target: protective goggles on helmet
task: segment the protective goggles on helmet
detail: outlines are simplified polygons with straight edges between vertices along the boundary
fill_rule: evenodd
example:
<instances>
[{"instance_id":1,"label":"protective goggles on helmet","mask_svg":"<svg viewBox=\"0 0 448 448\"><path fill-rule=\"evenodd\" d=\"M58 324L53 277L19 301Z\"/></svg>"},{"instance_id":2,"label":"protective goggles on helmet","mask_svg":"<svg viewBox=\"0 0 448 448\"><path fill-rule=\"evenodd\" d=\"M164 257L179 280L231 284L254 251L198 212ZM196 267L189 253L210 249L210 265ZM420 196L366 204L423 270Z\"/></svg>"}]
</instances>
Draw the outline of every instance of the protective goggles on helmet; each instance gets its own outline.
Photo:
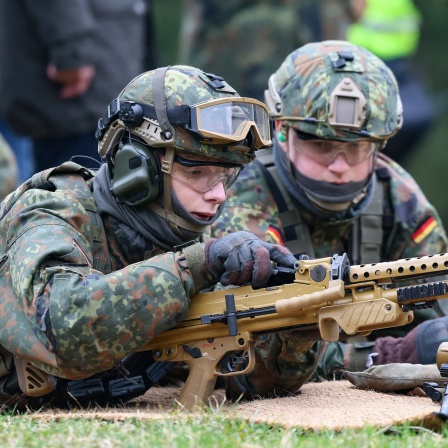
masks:
<instances>
[{"instance_id":1,"label":"protective goggles on helmet","mask_svg":"<svg viewBox=\"0 0 448 448\"><path fill-rule=\"evenodd\" d=\"M269 117L268 109L264 103L255 99L243 97L227 97L203 102L192 106L186 105L176 106L165 110L170 126L182 126L194 135L197 140L212 144L232 144L246 139L251 132L252 136L251 146L260 149L271 145ZM158 120L155 106L129 101L121 101L118 97L109 104L107 116L103 117L99 120L96 135L97 140L101 141L112 122L118 119L122 121L125 127L130 129L139 127L143 124L145 119ZM173 141L173 132L164 132L162 139L167 144Z\"/></svg>"},{"instance_id":2,"label":"protective goggles on helmet","mask_svg":"<svg viewBox=\"0 0 448 448\"><path fill-rule=\"evenodd\" d=\"M199 193L205 193L210 190L221 181L225 191L235 182L243 167L244 166L229 163L202 161L187 159L176 155L172 166L171 177L188 186L195 191Z\"/></svg>"},{"instance_id":3,"label":"protective goggles on helmet","mask_svg":"<svg viewBox=\"0 0 448 448\"><path fill-rule=\"evenodd\" d=\"M303 140L298 136L296 141L293 145L294 149L300 152L316 162L323 166L328 166L332 164L339 154L343 154L348 165L354 166L362 162L372 156L380 148L381 143L367 140L361 140L349 142L344 142L331 140L317 139L309 139Z\"/></svg>"},{"instance_id":4,"label":"protective goggles on helmet","mask_svg":"<svg viewBox=\"0 0 448 448\"><path fill-rule=\"evenodd\" d=\"M216 143L223 143L236 142L244 140L253 128L255 137L252 145L258 148L271 145L270 134L269 116L267 108L263 103L255 99L239 97L240 98L229 98L231 97L208 101L190 107L190 124L186 126L188 130L197 134L205 141Z\"/></svg>"}]
</instances>

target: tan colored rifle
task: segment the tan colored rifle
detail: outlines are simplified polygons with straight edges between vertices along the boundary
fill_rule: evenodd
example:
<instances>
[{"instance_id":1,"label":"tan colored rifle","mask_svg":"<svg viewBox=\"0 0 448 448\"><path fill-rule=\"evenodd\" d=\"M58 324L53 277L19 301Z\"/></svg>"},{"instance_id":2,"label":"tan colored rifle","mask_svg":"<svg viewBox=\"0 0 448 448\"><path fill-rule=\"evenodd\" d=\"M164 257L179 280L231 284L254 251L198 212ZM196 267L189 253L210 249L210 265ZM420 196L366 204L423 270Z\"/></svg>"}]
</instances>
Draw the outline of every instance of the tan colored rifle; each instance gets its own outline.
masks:
<instances>
[{"instance_id":1,"label":"tan colored rifle","mask_svg":"<svg viewBox=\"0 0 448 448\"><path fill-rule=\"evenodd\" d=\"M365 265L350 266L346 254L327 258L299 260L287 281L280 278L277 285L259 289L246 286L198 294L192 298L187 317L174 328L160 334L139 350L152 350L156 361L186 362L191 370L179 400L189 411L198 403L206 401L213 391L218 375L227 376L249 373L255 366L254 345L258 334L319 327L322 340L337 341L341 330L350 335L357 333L367 335L373 330L405 325L413 321L413 310L437 305L436 299L448 298L448 282L440 281L418 285L418 279L448 274L448 254L443 254ZM234 370L223 362L229 354L245 352L247 363L244 370Z\"/></svg>"}]
</instances>

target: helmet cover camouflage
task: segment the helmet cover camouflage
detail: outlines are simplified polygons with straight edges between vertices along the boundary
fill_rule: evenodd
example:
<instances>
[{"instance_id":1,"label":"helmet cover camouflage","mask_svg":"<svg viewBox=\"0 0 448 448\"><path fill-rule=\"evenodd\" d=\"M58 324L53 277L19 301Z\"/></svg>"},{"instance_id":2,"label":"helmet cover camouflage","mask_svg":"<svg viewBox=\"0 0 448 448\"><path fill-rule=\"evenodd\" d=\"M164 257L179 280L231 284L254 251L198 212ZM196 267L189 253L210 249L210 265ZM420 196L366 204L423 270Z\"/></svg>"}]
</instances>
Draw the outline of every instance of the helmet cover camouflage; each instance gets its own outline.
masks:
<instances>
[{"instance_id":1,"label":"helmet cover camouflage","mask_svg":"<svg viewBox=\"0 0 448 448\"><path fill-rule=\"evenodd\" d=\"M288 55L283 63L270 79L270 90L266 90L266 99L272 119L286 121L294 128L319 138L351 141L363 138L383 140L392 137L402 126L402 107L396 79L384 62L367 50L344 41L326 41L322 42L306 44ZM334 121L334 102L335 91L343 94L346 83L359 101L358 106L354 107L355 117L353 126L343 125Z\"/></svg>"},{"instance_id":2,"label":"helmet cover camouflage","mask_svg":"<svg viewBox=\"0 0 448 448\"><path fill-rule=\"evenodd\" d=\"M229 97L239 97L237 92L223 80L219 84L219 88L215 87L212 78L201 70L190 66L179 65L169 67L165 74L164 83L166 107L168 109L182 105L192 106L206 101ZM169 141L162 141L158 144L154 144L154 139L150 138L146 130L148 123L145 116L145 122L140 126L131 129L131 133L137 135L151 146L174 146L176 150L190 154L216 158L228 162L240 164L252 161L254 157L246 148L235 146L201 143L187 130L182 126L175 126L173 139ZM154 106L154 93L153 88L155 69L141 74L133 79L122 91L119 96L119 101L131 101ZM102 156L111 147L103 148L100 140L99 151ZM119 125L117 132L123 133L124 127ZM111 141L110 135L106 140Z\"/></svg>"}]
</instances>

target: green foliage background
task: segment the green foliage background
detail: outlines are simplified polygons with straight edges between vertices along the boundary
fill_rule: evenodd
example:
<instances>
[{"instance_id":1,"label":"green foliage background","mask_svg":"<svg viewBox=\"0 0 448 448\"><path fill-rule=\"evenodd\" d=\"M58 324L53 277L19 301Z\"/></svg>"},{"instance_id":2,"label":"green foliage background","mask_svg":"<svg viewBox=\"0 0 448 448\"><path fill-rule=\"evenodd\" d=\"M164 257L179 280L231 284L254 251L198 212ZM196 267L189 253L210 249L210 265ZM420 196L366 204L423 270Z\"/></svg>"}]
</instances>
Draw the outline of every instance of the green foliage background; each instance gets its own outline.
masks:
<instances>
[{"instance_id":1,"label":"green foliage background","mask_svg":"<svg viewBox=\"0 0 448 448\"><path fill-rule=\"evenodd\" d=\"M423 20L419 50L414 58L414 66L424 78L433 97L438 111L438 118L432 129L419 149L414 152L405 166L419 183L427 196L439 211L446 229L448 229L448 199L447 195L448 179L447 173L448 165L448 33L448 0L415 0L416 4L422 12Z\"/></svg>"},{"instance_id":2,"label":"green foliage background","mask_svg":"<svg viewBox=\"0 0 448 448\"><path fill-rule=\"evenodd\" d=\"M415 178L429 199L438 210L446 228L448 229L448 198L445 192L448 188L448 177L446 173L448 166L448 0L414 0L423 15L420 46L413 60L415 68L424 81L430 93L434 99L438 114L437 120L419 148L413 151L403 165ZM180 62L177 55L183 0L153 0L158 58L158 65L174 64Z\"/></svg>"}]
</instances>

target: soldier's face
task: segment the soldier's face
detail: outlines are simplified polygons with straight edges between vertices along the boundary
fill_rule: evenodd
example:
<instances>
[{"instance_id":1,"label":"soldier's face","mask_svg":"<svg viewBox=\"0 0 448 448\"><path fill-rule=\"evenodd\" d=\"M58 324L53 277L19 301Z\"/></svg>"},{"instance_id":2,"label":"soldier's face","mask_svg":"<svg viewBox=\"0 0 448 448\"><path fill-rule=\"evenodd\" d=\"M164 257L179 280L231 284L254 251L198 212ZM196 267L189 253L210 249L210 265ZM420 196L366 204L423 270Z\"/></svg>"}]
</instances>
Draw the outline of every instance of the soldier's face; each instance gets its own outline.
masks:
<instances>
[{"instance_id":1,"label":"soldier's face","mask_svg":"<svg viewBox=\"0 0 448 448\"><path fill-rule=\"evenodd\" d=\"M332 151L332 157L320 157L316 156L316 142L299 139L293 129L289 127L286 142L279 142L281 148L286 151L293 165L304 175L312 179L337 184L342 184L350 182L358 182L364 180L370 175L374 153L374 147L370 147L367 143L360 145L356 148L349 148L338 142L324 141L328 144L326 150ZM355 155L355 150L360 154Z\"/></svg>"},{"instance_id":2,"label":"soldier's face","mask_svg":"<svg viewBox=\"0 0 448 448\"><path fill-rule=\"evenodd\" d=\"M171 178L171 184L177 198L185 209L196 218L202 220L208 220L214 217L220 204L224 202L226 198L226 193L223 182L221 181L216 182L208 191L201 193L199 190L192 188L178 174L177 178L173 176ZM200 161L207 161L207 159L198 157L189 156L188 158ZM179 169L185 169L179 166Z\"/></svg>"}]
</instances>

